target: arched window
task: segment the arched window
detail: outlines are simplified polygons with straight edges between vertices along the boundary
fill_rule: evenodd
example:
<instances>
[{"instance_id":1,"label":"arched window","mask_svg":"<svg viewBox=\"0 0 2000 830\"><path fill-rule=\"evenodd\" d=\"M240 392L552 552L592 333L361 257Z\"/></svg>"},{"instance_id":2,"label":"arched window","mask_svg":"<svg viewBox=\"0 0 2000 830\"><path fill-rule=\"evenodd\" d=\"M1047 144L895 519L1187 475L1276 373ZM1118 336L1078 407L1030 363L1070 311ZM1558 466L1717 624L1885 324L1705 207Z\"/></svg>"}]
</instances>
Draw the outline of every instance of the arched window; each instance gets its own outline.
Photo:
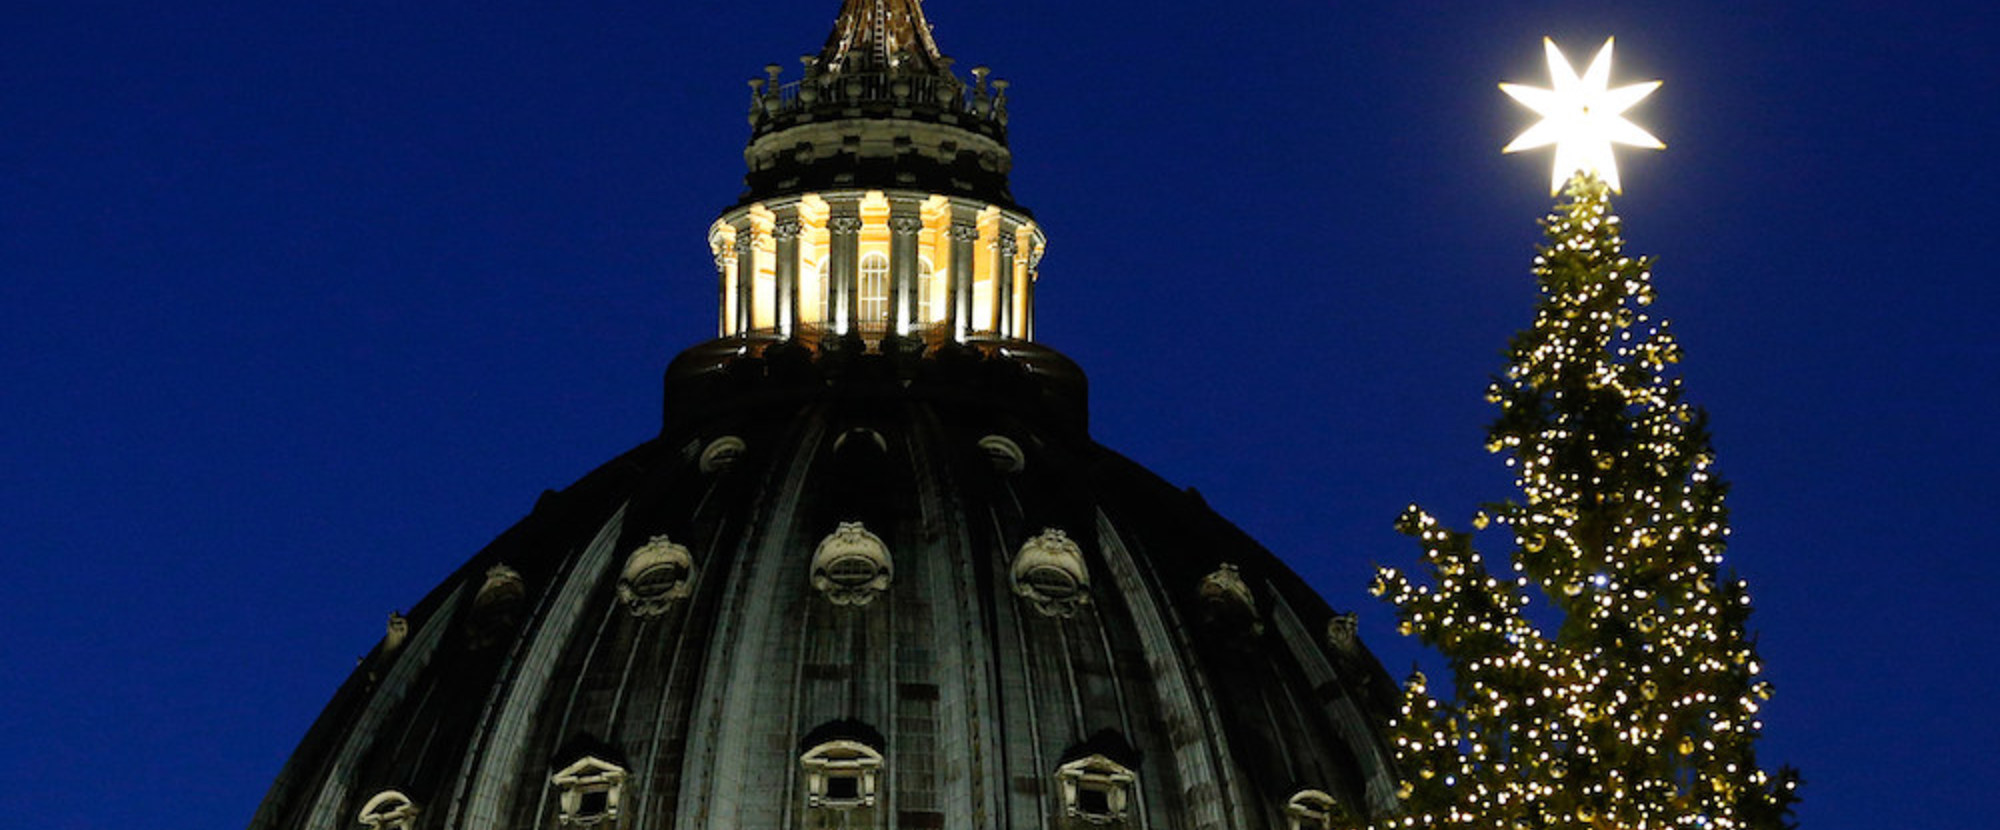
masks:
<instances>
[{"instance_id":1,"label":"arched window","mask_svg":"<svg viewBox=\"0 0 2000 830\"><path fill-rule=\"evenodd\" d=\"M933 304L934 278L934 270L931 260L927 257L920 257L918 267L918 294L916 319L919 324L928 324L934 322Z\"/></svg>"},{"instance_id":2,"label":"arched window","mask_svg":"<svg viewBox=\"0 0 2000 830\"><path fill-rule=\"evenodd\" d=\"M889 258L881 252L870 252L862 257L860 264L858 294L858 315L861 326L865 329L880 329L886 326L889 318L888 288L889 282Z\"/></svg>"},{"instance_id":3,"label":"arched window","mask_svg":"<svg viewBox=\"0 0 2000 830\"><path fill-rule=\"evenodd\" d=\"M815 276L816 296L814 300L817 311L814 320L821 325L829 325L831 321L830 308L830 289L827 265L825 259L811 266Z\"/></svg>"}]
</instances>

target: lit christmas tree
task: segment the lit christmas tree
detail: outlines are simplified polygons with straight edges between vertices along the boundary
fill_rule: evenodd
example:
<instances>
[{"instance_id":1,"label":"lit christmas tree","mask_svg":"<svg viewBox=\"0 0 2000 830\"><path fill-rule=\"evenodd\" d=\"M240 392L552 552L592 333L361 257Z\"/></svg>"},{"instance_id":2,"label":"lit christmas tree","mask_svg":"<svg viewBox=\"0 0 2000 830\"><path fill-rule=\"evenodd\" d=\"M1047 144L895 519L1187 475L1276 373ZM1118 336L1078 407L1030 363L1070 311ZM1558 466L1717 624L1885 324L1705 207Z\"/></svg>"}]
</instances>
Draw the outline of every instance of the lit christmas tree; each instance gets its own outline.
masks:
<instances>
[{"instance_id":1,"label":"lit christmas tree","mask_svg":"<svg viewBox=\"0 0 2000 830\"><path fill-rule=\"evenodd\" d=\"M1608 90L1609 42L1581 79L1549 44L1555 90L1507 90L1547 117L1508 149L1555 143L1566 197L1544 221L1547 242L1534 262L1540 298L1533 324L1510 343L1510 367L1487 393L1500 410L1486 444L1515 472L1519 497L1473 516L1474 531L1492 526L1511 537L1511 556L1491 564L1474 548L1473 532L1449 529L1413 505L1397 525L1424 546L1422 577L1382 568L1374 590L1397 606L1401 629L1440 651L1452 672L1452 695L1435 698L1421 673L1412 676L1394 732L1407 812L1380 825L1481 828L1778 828L1786 826L1797 781L1789 770L1772 776L1758 766L1753 749L1770 689L1746 626L1751 603L1744 583L1722 570L1728 521L1703 413L1684 401L1680 379L1668 373L1681 351L1665 325L1643 311L1654 300L1650 260L1628 258L1608 198L1616 178L1608 144L1660 145L1619 114L1658 83Z\"/></svg>"}]
</instances>

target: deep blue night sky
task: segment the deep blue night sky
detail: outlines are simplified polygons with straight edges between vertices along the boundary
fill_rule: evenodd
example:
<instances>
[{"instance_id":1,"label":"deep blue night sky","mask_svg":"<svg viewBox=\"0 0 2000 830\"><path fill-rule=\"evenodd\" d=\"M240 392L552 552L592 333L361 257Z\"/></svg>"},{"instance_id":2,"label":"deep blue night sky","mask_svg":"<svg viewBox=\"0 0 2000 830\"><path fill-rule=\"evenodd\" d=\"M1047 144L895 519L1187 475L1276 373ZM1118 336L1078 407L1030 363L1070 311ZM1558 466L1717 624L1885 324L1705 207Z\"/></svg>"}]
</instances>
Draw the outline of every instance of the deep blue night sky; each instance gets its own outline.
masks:
<instances>
[{"instance_id":1,"label":"deep blue night sky","mask_svg":"<svg viewBox=\"0 0 2000 830\"><path fill-rule=\"evenodd\" d=\"M1722 474L1734 483L1732 564L1750 582L1771 680L1764 758L1804 768L1807 828L1972 827L1995 775L1995 483L2000 337L1993 332L2000 78L1990 61L1995 12L1970 2L1600 3L935 1L926 8L946 52L1013 80L1014 193L1048 229L1037 333L1091 372L1096 437L1209 500L1363 620L1363 636L1399 677L1418 654L1366 588L1373 564L1416 561L1391 521L1413 499L1455 520L1511 492L1503 467L1481 449L1485 384L1510 333L1527 324L1550 156L1496 151L1534 118L1494 89L1500 80L1546 85L1539 39L1550 34L1580 62L1616 34L1616 83L1666 80L1631 116L1668 142L1665 153L1621 152L1629 251L1658 256L1659 307L1683 338L1689 396L1710 411ZM0 747L0 816L52 829L242 827L293 746L395 608L406 608L534 503L657 430L660 373L674 352L713 334L715 289L704 229L739 192L748 77L821 46L836 0L694 3L84 3L14 0L0 32L0 535Z\"/></svg>"}]
</instances>

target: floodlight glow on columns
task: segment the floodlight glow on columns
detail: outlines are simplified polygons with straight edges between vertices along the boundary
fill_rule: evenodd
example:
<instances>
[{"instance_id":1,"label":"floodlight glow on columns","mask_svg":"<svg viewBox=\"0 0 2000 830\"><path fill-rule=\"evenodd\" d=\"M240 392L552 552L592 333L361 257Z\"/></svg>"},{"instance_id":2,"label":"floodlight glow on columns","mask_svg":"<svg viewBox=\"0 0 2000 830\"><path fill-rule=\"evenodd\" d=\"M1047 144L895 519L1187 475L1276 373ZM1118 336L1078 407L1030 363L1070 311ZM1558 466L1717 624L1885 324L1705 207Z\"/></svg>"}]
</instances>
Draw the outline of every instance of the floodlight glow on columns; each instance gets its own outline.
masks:
<instances>
[{"instance_id":1,"label":"floodlight glow on columns","mask_svg":"<svg viewBox=\"0 0 2000 830\"><path fill-rule=\"evenodd\" d=\"M1032 339L1033 285L1047 241L1039 225L1022 212L978 199L922 191L853 189L793 194L734 207L711 225L708 239L716 264L721 297L720 336L783 339L859 335L872 349L888 334L921 338L927 342Z\"/></svg>"},{"instance_id":2,"label":"floodlight glow on columns","mask_svg":"<svg viewBox=\"0 0 2000 830\"><path fill-rule=\"evenodd\" d=\"M1651 149L1664 149L1664 143L1627 119L1622 114L1662 85L1657 80L1610 89L1609 77L1614 41L1609 37L1580 77L1552 39L1544 38L1545 51L1553 89L1543 89L1508 83L1498 84L1503 92L1542 116L1542 120L1515 138L1501 152L1510 153L1555 144L1555 159L1551 182L1551 195L1556 195L1573 174L1588 173L1600 177L1615 193L1622 190L1611 145L1620 144Z\"/></svg>"}]
</instances>

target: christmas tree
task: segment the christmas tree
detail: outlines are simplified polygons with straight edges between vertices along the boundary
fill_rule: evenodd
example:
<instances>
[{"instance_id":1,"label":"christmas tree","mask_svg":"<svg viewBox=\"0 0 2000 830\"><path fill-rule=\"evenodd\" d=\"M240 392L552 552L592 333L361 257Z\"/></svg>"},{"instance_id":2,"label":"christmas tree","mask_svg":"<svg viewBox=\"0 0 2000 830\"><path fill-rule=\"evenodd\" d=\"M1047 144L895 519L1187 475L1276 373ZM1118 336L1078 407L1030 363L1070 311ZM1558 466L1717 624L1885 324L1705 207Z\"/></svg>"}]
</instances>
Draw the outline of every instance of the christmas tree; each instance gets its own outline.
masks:
<instances>
[{"instance_id":1,"label":"christmas tree","mask_svg":"<svg viewBox=\"0 0 2000 830\"><path fill-rule=\"evenodd\" d=\"M1383 567L1373 590L1397 606L1401 630L1440 651L1451 672L1451 694L1436 697L1420 672L1412 677L1393 734L1403 786L1405 813L1382 826L1493 828L1777 828L1786 826L1796 778L1788 771L1772 776L1758 766L1753 748L1771 685L1759 679L1760 659L1745 625L1751 606L1745 584L1722 569L1728 522L1704 414L1684 400L1681 381L1668 370L1682 355L1666 324L1645 313L1654 298L1650 259L1627 257L1605 181L1578 172L1544 225L1547 239L1533 265L1541 297L1532 324L1510 342L1508 370L1487 391L1501 413L1488 429L1488 447L1514 471L1519 497L1487 507L1472 518L1473 531L1453 530L1413 505L1397 523L1424 548L1420 577ZM1474 532L1489 527L1512 543L1509 557L1490 562L1474 547Z\"/></svg>"}]
</instances>

